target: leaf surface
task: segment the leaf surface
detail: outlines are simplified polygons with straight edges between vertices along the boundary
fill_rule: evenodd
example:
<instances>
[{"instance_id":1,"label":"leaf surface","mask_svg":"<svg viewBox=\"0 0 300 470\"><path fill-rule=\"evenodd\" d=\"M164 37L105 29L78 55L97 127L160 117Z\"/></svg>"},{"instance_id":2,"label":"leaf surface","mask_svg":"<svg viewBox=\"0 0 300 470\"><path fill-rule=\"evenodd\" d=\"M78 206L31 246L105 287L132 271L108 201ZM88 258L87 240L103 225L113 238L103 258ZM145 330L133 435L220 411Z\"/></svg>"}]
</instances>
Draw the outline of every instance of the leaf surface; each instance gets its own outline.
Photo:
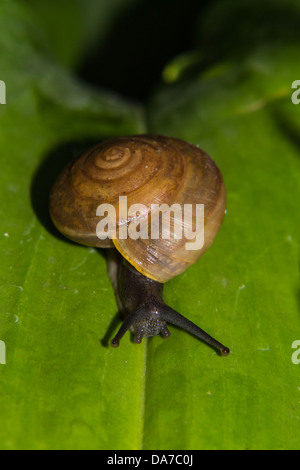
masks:
<instances>
[{"instance_id":1,"label":"leaf surface","mask_svg":"<svg viewBox=\"0 0 300 470\"><path fill-rule=\"evenodd\" d=\"M259 42L259 27L254 32L248 43L233 55L233 33L228 34L219 54L217 38L222 36L224 11L229 24L241 16L239 2L217 2L202 20L199 29L215 48L210 62L201 47L174 59L166 68L163 75L167 81L155 90L144 108L110 91L92 88L77 79L71 70L90 39L83 32L80 43L70 41L60 55L54 43L52 49L55 59L37 46L43 21L35 23L37 12L32 1L30 8L13 1L0 4L0 79L6 83L7 104L0 106L0 134L1 162L0 185L0 240L2 257L0 267L0 339L6 345L6 364L0 365L0 449L173 449L299 449L299 365L292 362L292 343L299 338L299 292L300 110L291 102L291 83L300 77L298 32L292 32L283 39L285 28L277 42L271 35ZM48 214L48 197L51 184L61 168L90 141L146 131L178 137L199 145L211 155L222 171L227 189L227 212L224 223L213 245L200 261L165 285L165 299L174 308L195 322L231 349L229 357L221 357L203 343L172 326L169 340L158 337L145 340L138 347L126 334L117 350L109 348L108 343L119 324L113 290L107 275L105 257L99 251L68 242L55 231ZM296 1L268 3L269 32L280 19L280 8L284 10L284 18L300 16ZM259 2L244 2L250 12ZM80 18L76 17L72 23L80 25ZM216 26L206 30L203 24Z\"/></svg>"}]
</instances>

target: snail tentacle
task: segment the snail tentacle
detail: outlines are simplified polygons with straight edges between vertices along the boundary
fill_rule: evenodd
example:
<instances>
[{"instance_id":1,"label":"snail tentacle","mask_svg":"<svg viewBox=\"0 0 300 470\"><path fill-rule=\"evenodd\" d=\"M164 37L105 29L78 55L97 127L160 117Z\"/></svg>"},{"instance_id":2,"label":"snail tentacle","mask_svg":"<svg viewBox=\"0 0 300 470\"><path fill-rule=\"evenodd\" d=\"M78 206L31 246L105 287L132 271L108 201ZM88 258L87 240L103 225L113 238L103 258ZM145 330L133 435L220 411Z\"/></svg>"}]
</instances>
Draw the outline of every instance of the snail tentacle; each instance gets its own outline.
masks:
<instances>
[{"instance_id":1,"label":"snail tentacle","mask_svg":"<svg viewBox=\"0 0 300 470\"><path fill-rule=\"evenodd\" d=\"M127 317L123 322L117 333L113 339L112 338L111 345L114 347L118 347L120 341L126 332L130 329L136 324L137 324L145 319L149 313L149 309L148 304L141 305L127 316ZM142 331L137 331L135 337L135 342L140 343L143 336Z\"/></svg>"},{"instance_id":2,"label":"snail tentacle","mask_svg":"<svg viewBox=\"0 0 300 470\"><path fill-rule=\"evenodd\" d=\"M164 304L164 308L161 313L161 318L167 322L179 327L184 330L190 333L207 344L211 346L223 355L228 355L230 351L228 348L211 336L199 327L194 323L169 306Z\"/></svg>"}]
</instances>

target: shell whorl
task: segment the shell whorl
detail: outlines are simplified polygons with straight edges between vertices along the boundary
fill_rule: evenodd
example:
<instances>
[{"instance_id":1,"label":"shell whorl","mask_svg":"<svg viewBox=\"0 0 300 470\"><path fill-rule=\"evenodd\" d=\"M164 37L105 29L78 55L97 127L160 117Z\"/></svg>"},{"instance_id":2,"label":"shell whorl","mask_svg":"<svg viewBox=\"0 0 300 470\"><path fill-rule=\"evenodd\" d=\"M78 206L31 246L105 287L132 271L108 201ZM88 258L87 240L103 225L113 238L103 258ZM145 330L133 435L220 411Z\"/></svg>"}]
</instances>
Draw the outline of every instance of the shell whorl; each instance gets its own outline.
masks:
<instances>
[{"instance_id":1,"label":"shell whorl","mask_svg":"<svg viewBox=\"0 0 300 470\"><path fill-rule=\"evenodd\" d=\"M122 255L141 272L147 276L160 282L164 282L182 272L199 258L211 244L223 220L225 208L225 190L221 173L208 155L197 147L177 139L153 135L142 135L116 138L101 143L87 152L63 171L55 183L50 196L50 214L56 226L65 236L79 243L97 247L107 247L115 245ZM119 220L119 196L127 196L127 207L136 203L144 204L149 215L152 204L205 204L205 245L198 253L184 249L185 240L143 239L128 239L100 240L95 231L100 218L96 214L97 206L107 203L114 205L117 216L117 228L130 223L132 218Z\"/></svg>"}]
</instances>

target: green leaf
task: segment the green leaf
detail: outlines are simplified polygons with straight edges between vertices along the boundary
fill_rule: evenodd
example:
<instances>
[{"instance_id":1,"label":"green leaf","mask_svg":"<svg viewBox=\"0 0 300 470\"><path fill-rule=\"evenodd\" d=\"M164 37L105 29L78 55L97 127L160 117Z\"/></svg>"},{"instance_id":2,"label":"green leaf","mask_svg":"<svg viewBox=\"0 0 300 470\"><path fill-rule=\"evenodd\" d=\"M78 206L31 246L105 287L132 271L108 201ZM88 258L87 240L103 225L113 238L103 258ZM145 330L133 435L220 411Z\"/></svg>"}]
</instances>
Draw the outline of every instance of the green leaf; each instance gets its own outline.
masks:
<instances>
[{"instance_id":1,"label":"green leaf","mask_svg":"<svg viewBox=\"0 0 300 470\"><path fill-rule=\"evenodd\" d=\"M300 172L299 145L286 121L282 126L282 117L287 111L295 127L300 121L299 111L291 101L291 83L300 73L297 47L264 48L250 55L244 63L227 65L218 69L218 73L212 73L162 91L152 102L152 131L171 134L203 146L219 165L223 173L227 188L227 213L223 228L207 254L187 272L166 286L169 302L194 321L200 321L203 328L212 332L231 348L231 355L225 359L212 355L207 348L193 347L190 339L183 336L175 339L183 344L176 345L179 363L184 362L181 380L186 386L172 384L176 394L169 404L164 435L155 442L149 432L147 447L180 446L180 440L174 439L174 428L181 436L181 444L184 448L247 449L274 449L299 448L298 434L299 424L299 371L291 359L293 351L292 344L299 336L299 230ZM169 379L169 363L161 371L161 386L157 388L156 401L167 401L166 383ZM181 413L171 417L169 409L181 403ZM160 426L161 414L152 418L152 428ZM157 357L149 365L150 371L159 368ZM148 349L155 348L152 342Z\"/></svg>"},{"instance_id":2,"label":"green leaf","mask_svg":"<svg viewBox=\"0 0 300 470\"><path fill-rule=\"evenodd\" d=\"M144 132L142 109L107 91L96 91L80 83L61 66L45 58L31 42L31 16L17 2L2 2L0 6L0 64L1 78L6 84L6 104L0 107L1 133L0 137L1 153L0 238L2 258L1 265L1 293L0 338L6 345L6 363L0 369L1 413L0 448L92 448L139 447L140 439L134 429L126 436L127 414L131 415L134 422L139 422L142 382L137 383L131 394L131 403L124 399L132 376L143 369L143 354L136 358L134 349L129 355L124 347L117 355L99 342L117 311L113 291L106 274L105 260L97 251L76 246L58 238L49 219L48 204L50 185L63 163L72 156L73 148L64 143L70 141ZM128 381L122 379L124 366L127 370ZM119 367L113 368L118 356ZM115 418L110 414L115 409Z\"/></svg>"},{"instance_id":3,"label":"green leaf","mask_svg":"<svg viewBox=\"0 0 300 470\"><path fill-rule=\"evenodd\" d=\"M110 91L92 88L75 77L69 69L79 61L94 33L88 38L85 19L81 21L82 4L78 1L71 24L76 25L76 41L70 40L60 55L57 46L63 30L53 31L54 13L45 1L53 16L43 15L33 0L27 6L15 1L0 2L0 79L6 83L6 105L0 105L0 136L1 158L0 187L0 240L2 257L0 268L0 339L6 346L6 364L0 364L0 449L184 449L299 449L299 366L292 361L293 342L299 339L299 234L300 169L299 148L300 109L291 102L292 82L300 78L298 31L280 18L298 18L297 1L267 2L256 28L252 19L260 2L246 1L242 13L238 1L216 2L201 20L198 48L173 59L163 74L167 82L156 90L144 108ZM201 260L165 285L165 300L174 307L232 349L229 357L220 357L211 348L172 326L170 339L155 337L135 346L127 334L116 351L107 345L119 323L113 290L107 275L105 256L95 249L78 246L59 236L50 221L47 204L51 183L64 163L90 141L117 135L139 133L147 130L184 139L199 145L211 155L223 172L227 190L227 216L214 244ZM232 23L238 24L239 49L234 50L234 27L221 45L224 28ZM68 2L64 2L59 25L70 12ZM263 18L268 18L268 34L261 36ZM43 46L51 35L57 38L48 50ZM250 37L242 33L245 24L252 25ZM86 19L95 4L89 2ZM45 34L45 43L37 40Z\"/></svg>"}]
</instances>

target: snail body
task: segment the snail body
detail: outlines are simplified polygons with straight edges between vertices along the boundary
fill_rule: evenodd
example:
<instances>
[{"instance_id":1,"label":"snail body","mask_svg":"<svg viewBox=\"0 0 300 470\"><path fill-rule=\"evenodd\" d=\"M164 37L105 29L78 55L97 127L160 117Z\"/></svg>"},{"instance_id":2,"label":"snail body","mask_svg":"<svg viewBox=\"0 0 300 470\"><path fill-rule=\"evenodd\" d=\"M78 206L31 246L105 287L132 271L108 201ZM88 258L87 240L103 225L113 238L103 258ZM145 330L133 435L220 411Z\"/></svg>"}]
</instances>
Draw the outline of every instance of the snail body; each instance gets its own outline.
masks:
<instances>
[{"instance_id":1,"label":"snail body","mask_svg":"<svg viewBox=\"0 0 300 470\"><path fill-rule=\"evenodd\" d=\"M116 347L127 328L134 332L136 342L140 342L143 336L152 336L159 333L166 337L170 334L167 328L167 322L178 325L212 345L225 355L230 351L205 333L198 327L163 302L163 283L183 272L200 258L212 243L223 221L226 201L224 183L220 170L209 156L196 146L175 138L152 135L141 135L116 138L101 143L88 151L63 171L53 186L50 197L50 214L55 225L65 236L81 244L102 248L115 247L122 256L115 283L119 306L125 320L111 344ZM105 211L99 212L99 208L112 208L114 227L112 231L107 230L106 237L99 238L99 221L104 223ZM191 209L203 207L204 236L203 243L197 244L197 212ZM181 208L189 208L189 218L182 219ZM161 223L162 219L168 222L167 237ZM120 204L125 198L128 210L124 213ZM130 231L138 236L127 236ZM176 237L175 232L179 229L180 236ZM194 249L187 249L188 242ZM151 233L154 226L155 236Z\"/></svg>"}]
</instances>

